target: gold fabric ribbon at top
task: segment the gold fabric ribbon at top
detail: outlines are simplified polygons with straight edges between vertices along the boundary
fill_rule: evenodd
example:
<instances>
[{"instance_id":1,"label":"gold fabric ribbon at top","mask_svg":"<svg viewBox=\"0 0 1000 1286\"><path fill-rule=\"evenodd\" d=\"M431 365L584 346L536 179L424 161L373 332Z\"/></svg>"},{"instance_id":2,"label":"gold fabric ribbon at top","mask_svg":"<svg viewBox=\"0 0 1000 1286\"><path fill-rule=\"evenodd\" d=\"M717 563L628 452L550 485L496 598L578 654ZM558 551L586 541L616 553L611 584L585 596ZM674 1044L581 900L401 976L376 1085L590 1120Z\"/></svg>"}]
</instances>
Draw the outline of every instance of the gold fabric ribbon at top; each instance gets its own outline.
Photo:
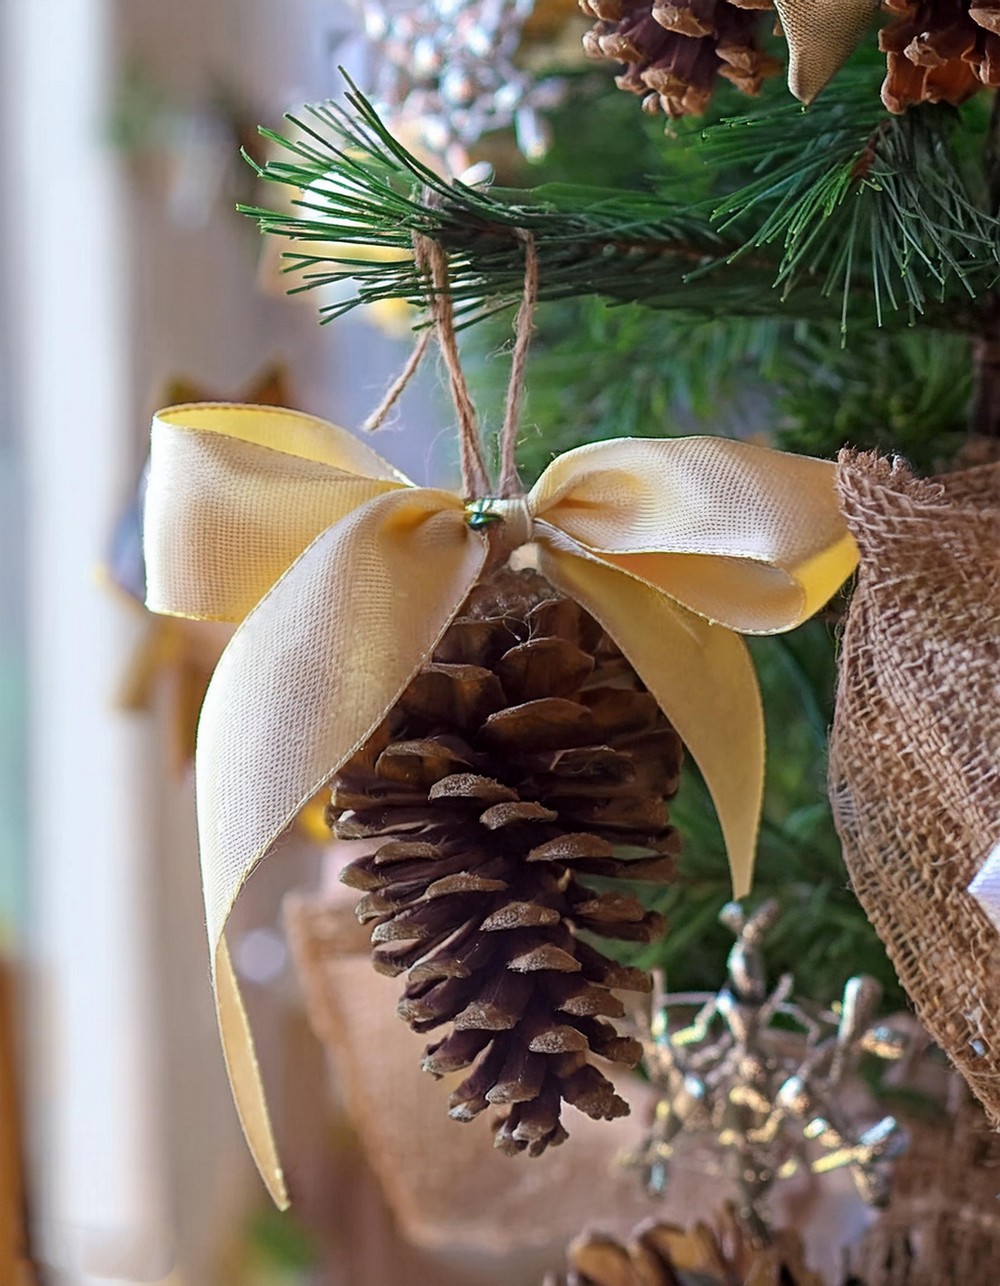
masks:
<instances>
[{"instance_id":1,"label":"gold fabric ribbon at top","mask_svg":"<svg viewBox=\"0 0 1000 1286\"><path fill-rule=\"evenodd\" d=\"M274 851L302 808L377 728L432 651L488 563L531 540L543 576L592 614L613 638L674 725L706 780L724 832L736 897L748 890L762 797L764 734L756 675L739 633L764 634L790 630L818 609L853 570L857 553L836 505L833 465L741 442L707 437L610 440L572 450L555 459L523 500L469 502L448 491L416 487L373 451L342 429L301 413L254 406L195 404L166 409L154 418L145 523L149 608L190 618L241 622L212 677L199 724L196 770L201 861L220 1030L234 1097L249 1144L268 1189L282 1208L288 1200L248 1024L227 947L224 929L235 899L256 865Z\"/></svg>"}]
</instances>

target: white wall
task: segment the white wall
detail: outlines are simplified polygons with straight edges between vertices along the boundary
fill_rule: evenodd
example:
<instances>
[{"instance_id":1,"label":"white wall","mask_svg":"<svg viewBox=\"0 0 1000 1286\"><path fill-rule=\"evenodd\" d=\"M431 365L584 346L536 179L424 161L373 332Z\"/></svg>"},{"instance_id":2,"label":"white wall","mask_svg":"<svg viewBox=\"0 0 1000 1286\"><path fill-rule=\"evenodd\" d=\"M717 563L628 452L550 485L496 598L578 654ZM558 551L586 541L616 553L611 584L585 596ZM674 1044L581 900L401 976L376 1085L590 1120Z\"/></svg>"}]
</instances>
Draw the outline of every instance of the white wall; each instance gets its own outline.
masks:
<instances>
[{"instance_id":1,"label":"white wall","mask_svg":"<svg viewBox=\"0 0 1000 1286\"><path fill-rule=\"evenodd\" d=\"M93 574L145 452L146 425L167 377L185 376L224 394L236 393L266 361L285 356L299 405L351 426L363 418L408 350L358 321L320 330L310 305L263 297L255 285L258 233L220 206L203 227L181 226L163 206L162 191L108 147L107 126L122 59L129 59L178 104L195 104L220 84L235 90L271 125L286 107L327 95L338 86L325 36L344 8L323 0L8 0L0 45L0 77L9 144L5 174L10 289L3 305L16 356L15 425L27 453L30 515L27 537L30 750L32 1038L30 1077L37 1248L60 1286L159 1280L209 1286L221 1236L254 1183L225 1084L210 998L190 785L169 779L154 720L116 711L112 698L143 628L142 620L99 588ZM418 428L384 435L376 445L416 480L442 479L440 434ZM309 873L309 863L290 861L251 889L246 923L274 923L280 891ZM425 394L408 399L404 422L429 424ZM251 996L268 1031L281 1027L267 994Z\"/></svg>"},{"instance_id":2,"label":"white wall","mask_svg":"<svg viewBox=\"0 0 1000 1286\"><path fill-rule=\"evenodd\" d=\"M147 936L137 912L146 896L144 815L148 807L148 730L114 717L107 702L133 641L134 625L111 600L96 593L93 573L106 539L108 519L127 481L130 415L124 195L113 160L99 142L108 86L112 14L105 0L25 1L6 6L4 38L4 110L9 142L6 191L10 290L6 300L15 362L14 407L27 456L29 499L27 546L30 754L32 1024L33 1060L27 1085L34 1111L36 1237L43 1257L64 1270L59 1280L89 1284L110 1268L124 1278L162 1276L166 1269L162 1154L154 1123L156 1035L151 1026Z\"/></svg>"}]
</instances>

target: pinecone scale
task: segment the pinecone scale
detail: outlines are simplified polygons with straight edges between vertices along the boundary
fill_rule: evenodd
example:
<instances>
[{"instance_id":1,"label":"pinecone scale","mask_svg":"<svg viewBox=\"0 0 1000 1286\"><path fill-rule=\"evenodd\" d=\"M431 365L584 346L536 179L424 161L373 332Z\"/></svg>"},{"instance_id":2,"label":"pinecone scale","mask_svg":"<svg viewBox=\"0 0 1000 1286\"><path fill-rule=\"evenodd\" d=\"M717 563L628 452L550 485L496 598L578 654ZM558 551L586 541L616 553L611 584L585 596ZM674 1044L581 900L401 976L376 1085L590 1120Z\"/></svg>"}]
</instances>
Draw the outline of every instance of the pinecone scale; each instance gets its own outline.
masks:
<instances>
[{"instance_id":1,"label":"pinecone scale","mask_svg":"<svg viewBox=\"0 0 1000 1286\"><path fill-rule=\"evenodd\" d=\"M448 1029L425 1050L424 1069L438 1077L469 1069L448 1100L452 1118L469 1121L492 1105L509 1108L494 1141L503 1151L538 1154L567 1137L559 1115L564 1100L598 1120L624 1115L629 1109L591 1058L634 1067L642 1048L612 1025L625 1011L617 991L649 990L649 975L610 960L596 945L604 941L649 942L663 931L662 917L646 909L635 891L637 884L670 880L679 843L665 801L676 792L682 749L676 733L616 647L591 617L534 573L503 571L479 586L381 728L334 780L330 820L338 837L382 841L348 866L341 878L362 893L356 913L372 926L373 964L383 974L406 976L398 1013L419 1033Z\"/></svg>"}]
</instances>

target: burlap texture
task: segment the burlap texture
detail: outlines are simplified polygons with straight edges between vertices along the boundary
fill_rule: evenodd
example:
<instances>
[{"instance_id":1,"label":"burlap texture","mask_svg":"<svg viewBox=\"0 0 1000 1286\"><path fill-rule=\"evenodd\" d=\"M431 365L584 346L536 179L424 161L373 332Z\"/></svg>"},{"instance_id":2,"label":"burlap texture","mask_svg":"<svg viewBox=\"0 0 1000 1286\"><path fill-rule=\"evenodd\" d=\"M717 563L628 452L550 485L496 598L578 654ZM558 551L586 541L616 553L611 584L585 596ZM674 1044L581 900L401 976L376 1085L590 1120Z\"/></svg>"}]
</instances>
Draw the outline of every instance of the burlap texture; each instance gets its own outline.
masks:
<instances>
[{"instance_id":1,"label":"burlap texture","mask_svg":"<svg viewBox=\"0 0 1000 1286\"><path fill-rule=\"evenodd\" d=\"M835 818L855 892L882 940L922 1022L948 1053L993 1117L1000 1116L1000 936L966 889L1000 834L1000 464L990 464L929 481L916 480L904 465L861 453L843 452L839 461L838 484L844 511L861 553L858 579L844 631L835 720L830 745L830 785Z\"/></svg>"}]
</instances>

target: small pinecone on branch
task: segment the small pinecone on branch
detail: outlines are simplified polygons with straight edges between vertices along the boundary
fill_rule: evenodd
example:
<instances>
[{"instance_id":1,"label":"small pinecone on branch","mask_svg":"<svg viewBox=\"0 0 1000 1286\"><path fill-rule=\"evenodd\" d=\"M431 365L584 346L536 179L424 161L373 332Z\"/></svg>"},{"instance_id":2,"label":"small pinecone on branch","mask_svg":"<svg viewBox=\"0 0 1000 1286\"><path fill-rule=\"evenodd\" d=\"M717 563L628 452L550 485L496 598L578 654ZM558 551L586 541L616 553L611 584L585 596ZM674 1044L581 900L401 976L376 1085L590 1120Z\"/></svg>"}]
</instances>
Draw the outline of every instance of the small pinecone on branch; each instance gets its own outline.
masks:
<instances>
[{"instance_id":1,"label":"small pinecone on branch","mask_svg":"<svg viewBox=\"0 0 1000 1286\"><path fill-rule=\"evenodd\" d=\"M902 112L909 106L925 102L946 102L957 106L982 87L1000 88L1000 0L936 0L884 0L883 7L893 18L879 33L879 47L887 55L887 74L882 89L882 101L891 112Z\"/></svg>"},{"instance_id":2,"label":"small pinecone on branch","mask_svg":"<svg viewBox=\"0 0 1000 1286\"><path fill-rule=\"evenodd\" d=\"M757 94L764 79L779 72L782 65L761 47L759 10L772 8L771 0L578 0L584 13L598 20L584 38L584 51L591 57L613 59L627 64L627 70L615 79L619 88L643 96L642 108L651 114L661 110L670 118L703 114L711 97L717 75L725 77L747 94Z\"/></svg>"},{"instance_id":3,"label":"small pinecone on branch","mask_svg":"<svg viewBox=\"0 0 1000 1286\"><path fill-rule=\"evenodd\" d=\"M628 1107L588 1056L631 1067L641 1059L641 1046L607 1021L625 1014L616 990L649 990L648 974L613 962L578 935L645 943L662 933L662 917L646 910L633 892L607 880L668 882L679 843L664 800L676 792L682 753L680 739L618 649L590 616L534 573L503 570L477 587L441 641L431 662L418 674L381 728L334 780L331 819L337 837L384 841L345 869L342 880L363 892L357 916L372 925L373 963L381 973L407 976L398 1012L417 1032L450 1029L425 1050L424 1069L437 1076L472 1067L448 1100L452 1118L469 1121L493 1104L511 1106L493 1141L505 1152L538 1154L568 1137L559 1117L563 1099L597 1120L628 1114Z\"/></svg>"}]
</instances>

